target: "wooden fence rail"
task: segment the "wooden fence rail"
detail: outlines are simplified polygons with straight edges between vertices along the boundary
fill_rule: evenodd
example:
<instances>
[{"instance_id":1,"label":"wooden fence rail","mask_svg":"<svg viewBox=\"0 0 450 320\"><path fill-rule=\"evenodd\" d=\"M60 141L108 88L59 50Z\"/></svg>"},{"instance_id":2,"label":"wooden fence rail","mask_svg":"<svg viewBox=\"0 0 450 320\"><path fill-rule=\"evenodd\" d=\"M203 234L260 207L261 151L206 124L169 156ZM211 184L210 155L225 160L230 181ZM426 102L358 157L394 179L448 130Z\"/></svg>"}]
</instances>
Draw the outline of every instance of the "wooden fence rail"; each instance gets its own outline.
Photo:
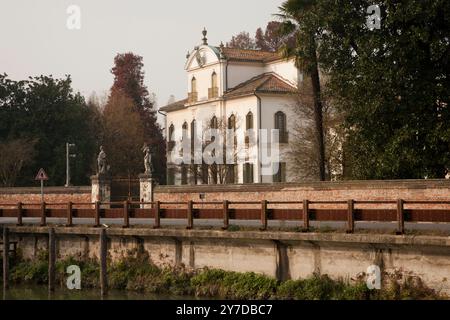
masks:
<instances>
[{"instance_id":1,"label":"wooden fence rail","mask_svg":"<svg viewBox=\"0 0 450 320\"><path fill-rule=\"evenodd\" d=\"M301 228L306 232L310 229L310 222L315 221L325 221L344 222L348 233L354 232L356 222L397 222L397 232L402 235L405 231L405 222L411 222L450 223L450 201L407 201L400 199L396 201L356 201L351 199L347 201L269 201L265 200L261 201L237 202L230 201L214 202L145 202L75 203L70 202L66 204L56 203L32 203L0 204L0 218L16 218L18 226L22 226L25 218L38 218L41 226L47 225L47 218L64 218L68 227L73 227L75 218L88 218L93 219L94 226L101 227L101 219L122 219L124 228L130 227L130 219L154 219L153 228L161 228L161 219L185 219L188 230L194 228L195 220L223 220L223 229L229 229L230 220L259 220L261 231L267 230L268 222L272 220L285 221L298 221Z\"/></svg>"}]
</instances>

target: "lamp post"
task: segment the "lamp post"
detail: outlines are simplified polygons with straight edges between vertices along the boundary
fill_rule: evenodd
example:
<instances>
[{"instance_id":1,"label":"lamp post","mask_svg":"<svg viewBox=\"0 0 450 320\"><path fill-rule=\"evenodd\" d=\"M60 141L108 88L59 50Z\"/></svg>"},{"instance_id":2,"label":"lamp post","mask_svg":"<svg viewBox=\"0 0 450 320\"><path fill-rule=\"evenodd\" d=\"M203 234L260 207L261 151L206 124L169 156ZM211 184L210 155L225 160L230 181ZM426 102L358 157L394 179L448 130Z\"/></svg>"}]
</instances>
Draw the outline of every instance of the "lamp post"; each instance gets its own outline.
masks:
<instances>
[{"instance_id":1,"label":"lamp post","mask_svg":"<svg viewBox=\"0 0 450 320\"><path fill-rule=\"evenodd\" d=\"M71 154L70 152L70 148L77 146L75 144L67 143L66 144L66 184L65 186L66 188L70 186L70 158L76 158L76 154Z\"/></svg>"}]
</instances>

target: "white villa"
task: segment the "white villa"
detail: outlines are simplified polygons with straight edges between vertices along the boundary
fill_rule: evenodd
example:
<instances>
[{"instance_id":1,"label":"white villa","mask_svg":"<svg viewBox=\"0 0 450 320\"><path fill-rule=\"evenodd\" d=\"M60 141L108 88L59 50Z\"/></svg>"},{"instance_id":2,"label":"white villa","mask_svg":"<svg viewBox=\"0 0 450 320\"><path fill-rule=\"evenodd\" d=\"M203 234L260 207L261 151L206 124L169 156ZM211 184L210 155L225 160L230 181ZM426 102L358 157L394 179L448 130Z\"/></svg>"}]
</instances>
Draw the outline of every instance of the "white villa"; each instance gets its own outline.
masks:
<instances>
[{"instance_id":1,"label":"white villa","mask_svg":"<svg viewBox=\"0 0 450 320\"><path fill-rule=\"evenodd\" d=\"M252 128L256 133L260 129L279 129L281 151L280 163L276 164L279 169L277 173L272 175L264 175L261 166L261 139L255 139L256 142L251 144L246 139L243 147L247 155L245 159L237 160L233 165L228 165L225 179L221 179L219 169L210 165L197 165L193 171L191 164L175 165L173 160L168 155L168 165L167 180L169 185L203 184L234 183L234 184L255 183L289 182L291 168L283 152L288 147L289 137L289 130L293 128L295 118L292 111L293 97L299 83L303 77L301 73L295 66L293 60L287 60L277 53L257 50L245 50L225 47L222 43L219 47L208 45L205 29L203 43L188 54L185 66L188 88L187 98L164 107L159 110L166 113L166 134L168 153L172 152L181 139L183 130L193 135L199 123L207 124L216 129L223 122L230 129L247 131Z\"/></svg>"}]
</instances>

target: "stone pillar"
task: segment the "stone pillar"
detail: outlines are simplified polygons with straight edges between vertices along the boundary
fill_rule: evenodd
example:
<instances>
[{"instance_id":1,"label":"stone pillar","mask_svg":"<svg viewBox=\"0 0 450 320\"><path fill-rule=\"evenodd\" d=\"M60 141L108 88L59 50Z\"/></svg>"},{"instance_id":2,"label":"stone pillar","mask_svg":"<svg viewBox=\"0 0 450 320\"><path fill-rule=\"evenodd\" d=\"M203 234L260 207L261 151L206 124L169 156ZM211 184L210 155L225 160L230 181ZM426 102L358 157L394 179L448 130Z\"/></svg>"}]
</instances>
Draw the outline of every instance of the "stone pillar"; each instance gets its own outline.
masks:
<instances>
[{"instance_id":1,"label":"stone pillar","mask_svg":"<svg viewBox=\"0 0 450 320\"><path fill-rule=\"evenodd\" d=\"M111 200L111 179L109 176L101 175L95 175L91 177L91 178L92 189L91 198L92 203L99 202L110 202Z\"/></svg>"},{"instance_id":2,"label":"stone pillar","mask_svg":"<svg viewBox=\"0 0 450 320\"><path fill-rule=\"evenodd\" d=\"M152 175L146 174L141 174L140 176L139 174L140 186L140 201L143 202L153 202L154 198L153 195L154 181L152 177ZM148 209L152 207L151 205L145 205L141 206L144 209Z\"/></svg>"}]
</instances>

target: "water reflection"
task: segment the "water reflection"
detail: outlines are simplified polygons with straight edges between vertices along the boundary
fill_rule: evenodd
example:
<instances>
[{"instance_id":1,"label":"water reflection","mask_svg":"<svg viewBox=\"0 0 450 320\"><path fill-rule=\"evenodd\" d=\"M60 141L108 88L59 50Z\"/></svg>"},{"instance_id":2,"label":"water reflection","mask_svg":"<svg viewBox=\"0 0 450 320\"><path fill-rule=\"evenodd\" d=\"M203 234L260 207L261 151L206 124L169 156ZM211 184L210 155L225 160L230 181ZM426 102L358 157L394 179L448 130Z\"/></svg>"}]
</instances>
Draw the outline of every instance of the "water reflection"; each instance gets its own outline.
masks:
<instances>
[{"instance_id":1,"label":"water reflection","mask_svg":"<svg viewBox=\"0 0 450 320\"><path fill-rule=\"evenodd\" d=\"M49 293L47 286L16 286L6 291L2 291L2 299L5 300L102 300L100 290L79 290L57 289L54 293ZM103 300L195 300L195 297L183 296L176 296L153 294L132 292L126 291L110 290L109 293Z\"/></svg>"}]
</instances>

